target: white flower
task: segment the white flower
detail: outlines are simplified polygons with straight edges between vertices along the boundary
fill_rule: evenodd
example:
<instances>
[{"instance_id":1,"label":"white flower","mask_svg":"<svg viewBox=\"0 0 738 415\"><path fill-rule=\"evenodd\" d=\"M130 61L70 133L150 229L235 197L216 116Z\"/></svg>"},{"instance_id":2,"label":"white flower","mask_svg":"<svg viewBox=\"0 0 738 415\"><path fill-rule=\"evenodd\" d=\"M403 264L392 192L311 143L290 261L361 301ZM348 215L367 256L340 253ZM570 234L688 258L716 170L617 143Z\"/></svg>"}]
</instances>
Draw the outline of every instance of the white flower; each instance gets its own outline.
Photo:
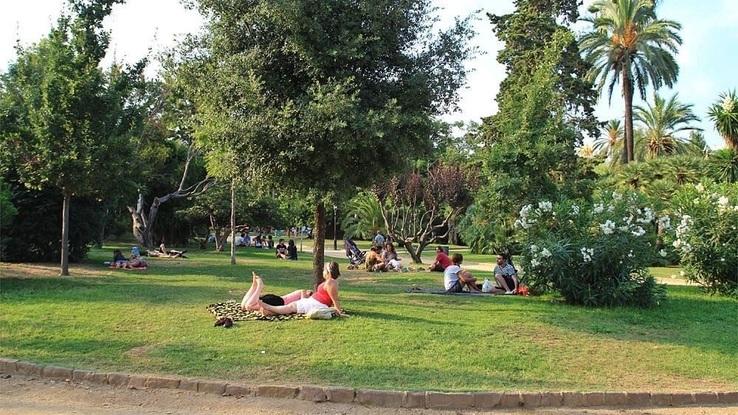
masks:
<instances>
[{"instance_id":1,"label":"white flower","mask_svg":"<svg viewBox=\"0 0 738 415\"><path fill-rule=\"evenodd\" d=\"M683 270L681 271L680 272L680 276L683 276L681 277L685 276L685 272Z\"/></svg>"},{"instance_id":2,"label":"white flower","mask_svg":"<svg viewBox=\"0 0 738 415\"><path fill-rule=\"evenodd\" d=\"M723 100L721 104L722 109L726 112L729 113L733 112L733 110L735 106L735 101L728 95L726 95Z\"/></svg>"},{"instance_id":3,"label":"white flower","mask_svg":"<svg viewBox=\"0 0 738 415\"><path fill-rule=\"evenodd\" d=\"M622 199L622 195L620 193L614 192L613 191L612 196L613 200L618 201Z\"/></svg>"},{"instance_id":4,"label":"white flower","mask_svg":"<svg viewBox=\"0 0 738 415\"><path fill-rule=\"evenodd\" d=\"M604 206L602 203L598 203L594 205L594 209L593 210L595 214L599 214L603 212L604 212Z\"/></svg>"},{"instance_id":5,"label":"white flower","mask_svg":"<svg viewBox=\"0 0 738 415\"><path fill-rule=\"evenodd\" d=\"M633 250L630 250L627 256L629 257L627 258L631 258L635 255L633 255Z\"/></svg>"},{"instance_id":6,"label":"white flower","mask_svg":"<svg viewBox=\"0 0 738 415\"><path fill-rule=\"evenodd\" d=\"M570 214L575 216L579 214L580 212L580 207L577 205L572 205L571 207Z\"/></svg>"},{"instance_id":7,"label":"white flower","mask_svg":"<svg viewBox=\"0 0 738 415\"><path fill-rule=\"evenodd\" d=\"M674 248L680 248L682 241L680 239L676 239L672 244Z\"/></svg>"},{"instance_id":8,"label":"white flower","mask_svg":"<svg viewBox=\"0 0 738 415\"><path fill-rule=\"evenodd\" d=\"M615 208L613 205L609 205L607 209L608 212L613 212Z\"/></svg>"},{"instance_id":9,"label":"white flower","mask_svg":"<svg viewBox=\"0 0 738 415\"><path fill-rule=\"evenodd\" d=\"M537 252L538 250L538 246L534 244L533 243L530 247L530 251L533 253Z\"/></svg>"},{"instance_id":10,"label":"white flower","mask_svg":"<svg viewBox=\"0 0 738 415\"><path fill-rule=\"evenodd\" d=\"M539 205L539 209L543 212L548 212L552 211L552 203L548 201L542 201L537 205Z\"/></svg>"},{"instance_id":11,"label":"white flower","mask_svg":"<svg viewBox=\"0 0 738 415\"><path fill-rule=\"evenodd\" d=\"M641 227L640 226L636 226L634 230L631 233L635 236L639 237L645 234L645 230Z\"/></svg>"},{"instance_id":12,"label":"white flower","mask_svg":"<svg viewBox=\"0 0 738 415\"><path fill-rule=\"evenodd\" d=\"M535 268L539 266L541 264L539 260L535 258L533 258L530 263L531 265L531 267Z\"/></svg>"},{"instance_id":13,"label":"white flower","mask_svg":"<svg viewBox=\"0 0 738 415\"><path fill-rule=\"evenodd\" d=\"M541 251L540 256L544 258L547 258L552 256L551 252L546 248L543 248Z\"/></svg>"},{"instance_id":14,"label":"white flower","mask_svg":"<svg viewBox=\"0 0 738 415\"><path fill-rule=\"evenodd\" d=\"M670 229L671 226L670 221L670 217L668 216L664 216L660 217L658 222L661 229L666 230Z\"/></svg>"},{"instance_id":15,"label":"white flower","mask_svg":"<svg viewBox=\"0 0 738 415\"><path fill-rule=\"evenodd\" d=\"M615 223L608 219L605 223L600 225L601 231L602 231L604 235L609 235L613 233L615 228Z\"/></svg>"},{"instance_id":16,"label":"white flower","mask_svg":"<svg viewBox=\"0 0 738 415\"><path fill-rule=\"evenodd\" d=\"M619 230L622 232L627 232L631 229L626 225L625 225L618 227L618 231Z\"/></svg>"},{"instance_id":17,"label":"white flower","mask_svg":"<svg viewBox=\"0 0 738 415\"><path fill-rule=\"evenodd\" d=\"M665 257L667 256L667 252L663 249L662 248L659 252L659 254L661 257Z\"/></svg>"},{"instance_id":18,"label":"white flower","mask_svg":"<svg viewBox=\"0 0 738 415\"><path fill-rule=\"evenodd\" d=\"M654 220L655 216L653 210L648 207L647 207L642 210L643 211L639 210L639 212L644 216L636 221L640 222L638 223L646 224L650 223Z\"/></svg>"},{"instance_id":19,"label":"white flower","mask_svg":"<svg viewBox=\"0 0 738 415\"><path fill-rule=\"evenodd\" d=\"M725 262L725 258L723 257L721 257L720 260L721 262Z\"/></svg>"},{"instance_id":20,"label":"white flower","mask_svg":"<svg viewBox=\"0 0 738 415\"><path fill-rule=\"evenodd\" d=\"M723 211L729 209L729 201L728 197L724 196L721 196L718 200L718 202L719 210Z\"/></svg>"},{"instance_id":21,"label":"white flower","mask_svg":"<svg viewBox=\"0 0 738 415\"><path fill-rule=\"evenodd\" d=\"M700 183L696 185L695 188L699 193L703 193L705 190L705 189L702 183Z\"/></svg>"},{"instance_id":22,"label":"white flower","mask_svg":"<svg viewBox=\"0 0 738 415\"><path fill-rule=\"evenodd\" d=\"M581 247L580 252L583 258L583 263L587 263L591 262L594 251L592 248Z\"/></svg>"}]
</instances>

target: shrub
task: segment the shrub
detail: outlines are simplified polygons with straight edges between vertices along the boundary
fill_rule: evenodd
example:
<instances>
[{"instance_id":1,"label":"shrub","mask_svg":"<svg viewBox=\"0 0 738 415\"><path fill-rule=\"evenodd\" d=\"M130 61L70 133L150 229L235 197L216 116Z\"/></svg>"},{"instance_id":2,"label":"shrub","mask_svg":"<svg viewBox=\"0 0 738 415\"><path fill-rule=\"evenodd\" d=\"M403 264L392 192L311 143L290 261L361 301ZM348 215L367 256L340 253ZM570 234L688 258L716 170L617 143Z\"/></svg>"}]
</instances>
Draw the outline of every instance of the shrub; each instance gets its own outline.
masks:
<instances>
[{"instance_id":1,"label":"shrub","mask_svg":"<svg viewBox=\"0 0 738 415\"><path fill-rule=\"evenodd\" d=\"M653 210L645 206L644 198L637 193L633 193L626 197L614 192L606 192L594 198L594 204L578 204L571 201L565 201L555 204L545 201L523 207L516 223L524 232L523 267L525 271L525 280L535 293L551 289L558 291L568 303L597 306L635 305L645 307L658 304L665 294L664 286L657 284L646 268L654 257L657 218Z\"/></svg>"},{"instance_id":2,"label":"shrub","mask_svg":"<svg viewBox=\"0 0 738 415\"><path fill-rule=\"evenodd\" d=\"M12 262L51 262L60 260L60 229L62 210L62 199L60 193L50 190L39 191L29 190L18 184L10 181L12 196L11 201L17 210L17 215L7 229L3 229L3 234L6 244L1 260ZM91 198L72 198L70 211L69 260L76 263L86 256L89 244L96 240L99 233L102 214L98 202Z\"/></svg>"},{"instance_id":3,"label":"shrub","mask_svg":"<svg viewBox=\"0 0 738 415\"><path fill-rule=\"evenodd\" d=\"M709 291L738 296L738 184L714 184L708 183L685 187L675 194L673 200L677 225L673 234L672 246L679 252L686 276Z\"/></svg>"}]
</instances>

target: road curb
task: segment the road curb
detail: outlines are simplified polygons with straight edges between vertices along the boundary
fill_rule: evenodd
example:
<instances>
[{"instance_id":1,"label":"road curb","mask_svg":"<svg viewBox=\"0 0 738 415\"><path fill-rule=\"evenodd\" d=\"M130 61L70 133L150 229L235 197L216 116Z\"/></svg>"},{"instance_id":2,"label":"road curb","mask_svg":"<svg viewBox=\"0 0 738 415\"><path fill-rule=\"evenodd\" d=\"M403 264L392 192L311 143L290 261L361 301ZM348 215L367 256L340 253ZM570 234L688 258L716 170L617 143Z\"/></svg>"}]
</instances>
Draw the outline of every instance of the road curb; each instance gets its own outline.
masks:
<instances>
[{"instance_id":1,"label":"road curb","mask_svg":"<svg viewBox=\"0 0 738 415\"><path fill-rule=\"evenodd\" d=\"M441 392L397 391L314 386L266 385L254 385L232 384L225 381L192 379L173 376L148 376L115 372L107 373L37 364L21 360L0 358L0 373L19 374L69 382L108 385L119 387L158 389L179 389L239 398L245 396L298 399L320 402L353 403L370 406L399 408L438 409L498 409L564 407L573 408L606 406L611 407L680 407L698 405L738 405L738 391L726 392L701 391L693 392L515 392Z\"/></svg>"}]
</instances>

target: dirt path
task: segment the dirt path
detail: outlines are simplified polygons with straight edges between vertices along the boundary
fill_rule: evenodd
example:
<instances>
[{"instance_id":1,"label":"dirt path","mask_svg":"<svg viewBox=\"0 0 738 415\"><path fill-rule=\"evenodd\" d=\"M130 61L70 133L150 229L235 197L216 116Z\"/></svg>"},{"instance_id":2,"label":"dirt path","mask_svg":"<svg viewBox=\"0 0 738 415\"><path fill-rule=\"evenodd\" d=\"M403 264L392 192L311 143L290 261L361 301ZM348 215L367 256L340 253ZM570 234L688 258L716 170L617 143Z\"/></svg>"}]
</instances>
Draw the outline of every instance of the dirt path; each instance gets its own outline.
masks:
<instances>
[{"instance_id":1,"label":"dirt path","mask_svg":"<svg viewBox=\"0 0 738 415\"><path fill-rule=\"evenodd\" d=\"M202 415L231 414L282 415L305 414L377 415L382 414L411 415L480 414L473 411L456 412L425 410L370 408L359 405L347 404L314 403L293 399L247 398L239 399L185 391L160 389L145 390L127 389L96 385L83 385L41 380L28 377L14 375L8 379L0 379L0 415L39 415L64 414L117 415L162 414ZM682 408L625 410L601 409L575 410L565 409L510 412L506 411L490 412L495 414L574 415L721 415L738 415L738 407L690 407Z\"/></svg>"}]
</instances>

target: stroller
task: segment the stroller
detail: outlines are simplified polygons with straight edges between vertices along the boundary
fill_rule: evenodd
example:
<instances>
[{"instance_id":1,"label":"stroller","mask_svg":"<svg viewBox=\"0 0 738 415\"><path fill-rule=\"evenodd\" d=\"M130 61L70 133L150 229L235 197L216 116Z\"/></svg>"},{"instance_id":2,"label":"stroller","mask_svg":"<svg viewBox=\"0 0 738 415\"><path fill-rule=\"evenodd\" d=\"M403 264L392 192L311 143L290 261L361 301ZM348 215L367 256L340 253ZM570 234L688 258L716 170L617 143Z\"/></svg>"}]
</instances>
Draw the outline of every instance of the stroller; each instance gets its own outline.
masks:
<instances>
[{"instance_id":1,"label":"stroller","mask_svg":"<svg viewBox=\"0 0 738 415\"><path fill-rule=\"evenodd\" d=\"M360 265L365 262L365 252L360 250L352 239L348 238L344 240L344 247L346 256L349 260L349 264L348 269L356 269Z\"/></svg>"}]
</instances>

